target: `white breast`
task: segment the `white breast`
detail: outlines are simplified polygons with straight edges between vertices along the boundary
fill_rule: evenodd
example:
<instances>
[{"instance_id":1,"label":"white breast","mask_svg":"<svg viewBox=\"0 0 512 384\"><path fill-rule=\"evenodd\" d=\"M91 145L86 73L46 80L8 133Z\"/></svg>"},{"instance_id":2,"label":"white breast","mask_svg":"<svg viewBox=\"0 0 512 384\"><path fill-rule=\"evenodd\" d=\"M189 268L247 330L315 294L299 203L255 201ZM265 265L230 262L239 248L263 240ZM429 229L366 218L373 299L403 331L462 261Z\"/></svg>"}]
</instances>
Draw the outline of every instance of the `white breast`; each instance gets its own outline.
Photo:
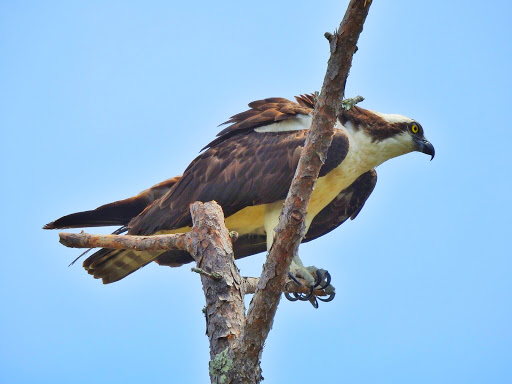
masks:
<instances>
[{"instance_id":1,"label":"white breast","mask_svg":"<svg viewBox=\"0 0 512 384\"><path fill-rule=\"evenodd\" d=\"M313 193L308 212L307 225L309 225L316 214L328 204L343 190L351 185L358 177L389 159L411 151L412 149L412 141L410 135L406 133L396 135L390 138L379 141L375 140L363 129L356 129L349 121L344 125L337 121L336 129L340 129L345 132L349 140L349 149L347 155L340 165L323 177L318 179Z\"/></svg>"},{"instance_id":2,"label":"white breast","mask_svg":"<svg viewBox=\"0 0 512 384\"><path fill-rule=\"evenodd\" d=\"M351 173L355 172L360 174L364 173L390 159L404 154L410 152L414 149L412 138L406 131L383 140L376 140L363 129L355 129L351 122L347 122L344 126L337 122L337 128L343 130L347 135L349 139L349 150L347 156L340 166L346 167L346 172Z\"/></svg>"}]
</instances>

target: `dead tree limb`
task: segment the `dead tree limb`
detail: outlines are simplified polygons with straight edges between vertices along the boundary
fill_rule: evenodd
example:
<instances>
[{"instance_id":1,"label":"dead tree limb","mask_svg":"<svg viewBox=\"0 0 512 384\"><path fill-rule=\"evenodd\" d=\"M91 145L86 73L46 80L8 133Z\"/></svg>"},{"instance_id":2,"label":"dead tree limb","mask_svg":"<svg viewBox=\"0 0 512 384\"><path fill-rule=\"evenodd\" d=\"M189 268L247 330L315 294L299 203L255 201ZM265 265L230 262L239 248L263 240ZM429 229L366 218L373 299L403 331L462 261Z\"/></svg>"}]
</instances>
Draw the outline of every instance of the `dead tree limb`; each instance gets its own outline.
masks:
<instances>
[{"instance_id":1,"label":"dead tree limb","mask_svg":"<svg viewBox=\"0 0 512 384\"><path fill-rule=\"evenodd\" d=\"M163 235L145 236L119 235L96 235L84 233L67 233L63 232L59 233L60 243L67 247L78 248L93 248L126 249L130 249L142 251L162 250L185 249L185 245L184 241L188 234Z\"/></svg>"},{"instance_id":2,"label":"dead tree limb","mask_svg":"<svg viewBox=\"0 0 512 384\"><path fill-rule=\"evenodd\" d=\"M237 344L240 354L245 356L245 364L240 369L239 377L253 380L247 382L258 382L262 380L259 362L263 346L271 327L284 285L287 272L300 243L305 234L305 219L314 184L327 155L328 149L331 143L339 106L342 99L353 55L357 48L356 44L371 4L371 0L351 0L337 32L329 35L331 55L321 91L317 99L312 125L284 206L273 244L264 266L258 286L247 315L246 326Z\"/></svg>"},{"instance_id":3,"label":"dead tree limb","mask_svg":"<svg viewBox=\"0 0 512 384\"><path fill-rule=\"evenodd\" d=\"M240 335L245 324L245 308L243 300L242 284L243 280L234 262L234 255L229 233L224 223L224 215L220 206L214 202L204 203L196 202L191 205L191 211L193 226L185 241L186 249L195 259L197 267L207 274L201 274L201 280L206 300L205 312L207 325L207 333L210 343L210 375L212 382L222 382L221 378L225 370L229 370L232 364L236 364L236 360L227 357L227 351L232 350L234 343ZM214 274L221 278L211 278L208 274Z\"/></svg>"},{"instance_id":4,"label":"dead tree limb","mask_svg":"<svg viewBox=\"0 0 512 384\"><path fill-rule=\"evenodd\" d=\"M193 234L185 233L166 235L138 236L126 235L100 235L84 233L71 233L59 232L60 243L67 247L74 248L99 248L97 247L112 249L131 249L141 251L164 250L187 250L186 244L192 241ZM260 278L250 277L242 277L242 291L244 295L255 293ZM309 288L299 285L288 277L283 292L309 294ZM192 268L192 271L214 279L219 279L220 275L216 272L207 272L200 268ZM317 289L312 292L316 296L329 296L324 290ZM220 223L224 222L221 215L216 220ZM201 222L201 215L198 214L196 221ZM230 231L230 238L233 239L232 233Z\"/></svg>"}]
</instances>

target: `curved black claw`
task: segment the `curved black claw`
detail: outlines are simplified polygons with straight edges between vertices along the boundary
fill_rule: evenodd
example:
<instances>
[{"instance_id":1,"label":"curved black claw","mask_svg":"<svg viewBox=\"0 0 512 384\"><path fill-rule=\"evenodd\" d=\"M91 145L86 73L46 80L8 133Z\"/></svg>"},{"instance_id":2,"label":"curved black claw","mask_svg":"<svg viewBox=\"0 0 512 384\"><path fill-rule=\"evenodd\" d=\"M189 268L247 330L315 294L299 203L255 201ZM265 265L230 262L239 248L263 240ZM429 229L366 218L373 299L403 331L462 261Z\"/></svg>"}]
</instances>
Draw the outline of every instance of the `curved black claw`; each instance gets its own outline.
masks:
<instances>
[{"instance_id":1,"label":"curved black claw","mask_svg":"<svg viewBox=\"0 0 512 384\"><path fill-rule=\"evenodd\" d=\"M317 299L324 302L329 302L333 300L335 296L335 292L331 292L333 293L330 293L328 297L326 298L325 299L319 296L318 295Z\"/></svg>"},{"instance_id":2,"label":"curved black claw","mask_svg":"<svg viewBox=\"0 0 512 384\"><path fill-rule=\"evenodd\" d=\"M288 300L293 302L294 301L300 300L297 297L293 297L290 293L286 292L284 294L285 296Z\"/></svg>"},{"instance_id":3,"label":"curved black claw","mask_svg":"<svg viewBox=\"0 0 512 384\"><path fill-rule=\"evenodd\" d=\"M301 286L303 285L292 273L288 272L288 276L296 283Z\"/></svg>"},{"instance_id":4,"label":"curved black claw","mask_svg":"<svg viewBox=\"0 0 512 384\"><path fill-rule=\"evenodd\" d=\"M308 294L304 294L295 292L292 293L298 300L303 301L308 301L313 297L314 285L310 286L310 291Z\"/></svg>"},{"instance_id":5,"label":"curved black claw","mask_svg":"<svg viewBox=\"0 0 512 384\"><path fill-rule=\"evenodd\" d=\"M295 301L299 300L302 301L306 301L310 300L313 295L313 290L314 292L315 285L311 285L313 286L310 286L310 291L308 294L304 294L295 292L290 293L285 293L285 297L289 300L291 301ZM295 283L301 286L304 286L293 274L289 272L288 275Z\"/></svg>"},{"instance_id":6,"label":"curved black claw","mask_svg":"<svg viewBox=\"0 0 512 384\"><path fill-rule=\"evenodd\" d=\"M325 270L316 269L316 273L315 288L319 288L319 289L323 290L329 286L331 281L331 276L329 272Z\"/></svg>"},{"instance_id":7,"label":"curved black claw","mask_svg":"<svg viewBox=\"0 0 512 384\"><path fill-rule=\"evenodd\" d=\"M318 300L317 302L317 297L315 297L317 296L313 297L309 300L312 305L315 309L318 309L319 305Z\"/></svg>"}]
</instances>

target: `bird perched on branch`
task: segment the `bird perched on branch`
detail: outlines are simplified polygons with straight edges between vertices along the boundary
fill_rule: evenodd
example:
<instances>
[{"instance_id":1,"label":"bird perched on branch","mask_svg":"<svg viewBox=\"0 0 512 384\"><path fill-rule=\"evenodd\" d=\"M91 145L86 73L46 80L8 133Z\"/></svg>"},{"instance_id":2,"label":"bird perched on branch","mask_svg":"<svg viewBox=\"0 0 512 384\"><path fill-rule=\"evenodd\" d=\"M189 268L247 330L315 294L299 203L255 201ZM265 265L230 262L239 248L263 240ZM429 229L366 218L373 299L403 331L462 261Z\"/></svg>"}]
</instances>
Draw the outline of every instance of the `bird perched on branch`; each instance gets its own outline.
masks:
<instances>
[{"instance_id":1,"label":"bird perched on branch","mask_svg":"<svg viewBox=\"0 0 512 384\"><path fill-rule=\"evenodd\" d=\"M105 205L93 210L67 215L46 225L45 229L70 228L121 225L120 233L124 231L131 235L147 235L181 233L190 230L192 223L188 205L196 201L216 201L223 207L227 229L238 232L239 238L234 244L235 258L241 258L270 249L283 204L292 181L312 118L315 100L314 95L301 95L293 102L283 98L270 98L251 102L247 111L234 115L224 124L228 125L191 163L180 177L173 178L156 185L134 197ZM338 117L332 142L311 198L306 219L307 233L303 241L310 241L329 232L350 218L356 217L374 188L377 178L374 168L390 159L416 150L434 157L434 147L424 136L423 129L419 123L402 115L380 113L355 106L347 110L342 110ZM101 278L105 284L118 281L152 261L174 267L193 261L192 257L185 251L145 251L101 249L84 260L83 267L96 278ZM300 277L313 286L322 284L329 277L315 268L305 268L296 255L290 268L291 275Z\"/></svg>"}]
</instances>

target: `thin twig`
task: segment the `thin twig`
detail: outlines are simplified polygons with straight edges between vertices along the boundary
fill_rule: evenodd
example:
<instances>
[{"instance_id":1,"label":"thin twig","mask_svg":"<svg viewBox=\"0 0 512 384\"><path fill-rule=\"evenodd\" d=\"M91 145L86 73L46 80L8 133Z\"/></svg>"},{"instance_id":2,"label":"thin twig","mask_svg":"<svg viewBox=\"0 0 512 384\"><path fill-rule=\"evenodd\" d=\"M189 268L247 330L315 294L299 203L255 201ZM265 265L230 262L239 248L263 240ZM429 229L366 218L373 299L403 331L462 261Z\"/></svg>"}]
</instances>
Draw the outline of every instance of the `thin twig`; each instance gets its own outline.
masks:
<instances>
[{"instance_id":1,"label":"thin twig","mask_svg":"<svg viewBox=\"0 0 512 384\"><path fill-rule=\"evenodd\" d=\"M222 279L222 275L216 272L208 272L200 268L196 268L195 267L191 268L191 271L205 276L214 280L220 280Z\"/></svg>"}]
</instances>

